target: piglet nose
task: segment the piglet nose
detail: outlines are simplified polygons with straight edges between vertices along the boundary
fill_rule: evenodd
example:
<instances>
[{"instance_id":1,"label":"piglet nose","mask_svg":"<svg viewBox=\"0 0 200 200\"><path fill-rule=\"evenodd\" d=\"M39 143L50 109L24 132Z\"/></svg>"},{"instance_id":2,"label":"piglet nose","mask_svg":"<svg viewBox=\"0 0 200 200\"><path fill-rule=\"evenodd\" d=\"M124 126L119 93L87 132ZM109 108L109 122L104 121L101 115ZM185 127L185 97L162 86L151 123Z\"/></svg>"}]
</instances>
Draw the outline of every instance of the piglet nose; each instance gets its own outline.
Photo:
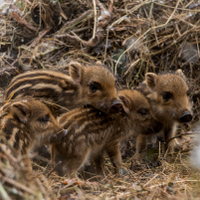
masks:
<instances>
[{"instance_id":1,"label":"piglet nose","mask_svg":"<svg viewBox=\"0 0 200 200\"><path fill-rule=\"evenodd\" d=\"M111 105L110 110L111 113L117 113L123 110L123 106L122 106L121 102L117 101L119 100L114 100Z\"/></svg>"},{"instance_id":2,"label":"piglet nose","mask_svg":"<svg viewBox=\"0 0 200 200\"><path fill-rule=\"evenodd\" d=\"M184 123L184 122L187 123L185 122L190 122L191 121L193 117L189 111L184 111L181 117L180 116L180 121Z\"/></svg>"}]
</instances>

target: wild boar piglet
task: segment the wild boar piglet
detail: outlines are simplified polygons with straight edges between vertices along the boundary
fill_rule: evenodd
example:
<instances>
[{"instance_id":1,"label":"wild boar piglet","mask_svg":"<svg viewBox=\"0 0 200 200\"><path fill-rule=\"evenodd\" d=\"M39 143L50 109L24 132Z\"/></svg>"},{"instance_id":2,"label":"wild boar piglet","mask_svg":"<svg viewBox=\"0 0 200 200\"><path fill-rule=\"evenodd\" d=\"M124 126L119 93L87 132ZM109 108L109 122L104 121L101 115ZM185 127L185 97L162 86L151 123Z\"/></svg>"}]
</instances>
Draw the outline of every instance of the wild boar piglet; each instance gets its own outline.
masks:
<instances>
[{"instance_id":1,"label":"wild boar piglet","mask_svg":"<svg viewBox=\"0 0 200 200\"><path fill-rule=\"evenodd\" d=\"M170 153L174 151L173 141L169 139L175 136L177 128L177 124L190 122L192 120L193 116L189 99L189 87L186 81L186 78L183 73L181 68L174 73L169 73L158 75L154 73L146 73L145 80L138 88L147 98L151 106L152 112L154 116L159 122L163 124L162 132L166 143L165 150L169 149Z\"/></svg>"},{"instance_id":2,"label":"wild boar piglet","mask_svg":"<svg viewBox=\"0 0 200 200\"><path fill-rule=\"evenodd\" d=\"M12 150L13 148L13 153L18 157L22 156L22 162L24 166L25 171L31 172L32 169L31 164L29 157L29 154L34 148L44 144L48 144L53 143L52 137L53 138L58 135L60 137L61 135L66 133L65 131L58 123L47 106L38 100L35 100L31 98L26 99L7 103L1 108L0 115L0 127L1 135L4 139L1 140L1 147L6 149L8 145Z\"/></svg>"},{"instance_id":3,"label":"wild boar piglet","mask_svg":"<svg viewBox=\"0 0 200 200\"><path fill-rule=\"evenodd\" d=\"M89 66L84 66L77 62L69 62L69 75L63 74L64 73L48 70L36 70L28 72L23 73L17 76L13 79L5 92L4 99L5 103L9 99L14 99L29 96L39 99L43 99L51 109L52 113L56 116L66 111L66 109L70 110L83 105L89 105L104 112L109 112L110 108L115 109L117 113L121 107L117 94L117 91L115 85L116 80L113 74L105 67L101 65L96 64Z\"/></svg>"}]
</instances>

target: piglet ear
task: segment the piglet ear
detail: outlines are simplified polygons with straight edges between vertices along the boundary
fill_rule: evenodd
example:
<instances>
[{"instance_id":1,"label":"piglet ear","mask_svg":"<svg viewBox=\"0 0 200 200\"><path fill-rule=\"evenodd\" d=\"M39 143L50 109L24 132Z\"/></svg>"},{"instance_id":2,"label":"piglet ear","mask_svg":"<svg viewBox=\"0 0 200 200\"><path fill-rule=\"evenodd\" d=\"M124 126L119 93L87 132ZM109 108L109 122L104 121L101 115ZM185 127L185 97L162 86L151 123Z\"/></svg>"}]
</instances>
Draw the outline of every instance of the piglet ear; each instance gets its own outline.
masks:
<instances>
[{"instance_id":1,"label":"piglet ear","mask_svg":"<svg viewBox=\"0 0 200 200\"><path fill-rule=\"evenodd\" d=\"M81 64L77 62L71 61L69 64L69 72L70 76L74 79L75 82L79 83L81 82L81 78L82 74L81 76L82 72L81 74L82 70L82 66Z\"/></svg>"},{"instance_id":2,"label":"piglet ear","mask_svg":"<svg viewBox=\"0 0 200 200\"><path fill-rule=\"evenodd\" d=\"M119 95L119 97L123 104L122 103L123 107L123 109L128 115L130 111L131 104L130 100L127 98L125 98L127 97L123 95Z\"/></svg>"},{"instance_id":3,"label":"piglet ear","mask_svg":"<svg viewBox=\"0 0 200 200\"><path fill-rule=\"evenodd\" d=\"M147 73L145 74L146 82L147 86L152 90L154 90L154 89L156 86L158 75L154 73Z\"/></svg>"},{"instance_id":4,"label":"piglet ear","mask_svg":"<svg viewBox=\"0 0 200 200\"><path fill-rule=\"evenodd\" d=\"M185 80L186 80L186 78L182 70L181 69L177 69L179 70L176 70L175 74L181 77Z\"/></svg>"},{"instance_id":5,"label":"piglet ear","mask_svg":"<svg viewBox=\"0 0 200 200\"><path fill-rule=\"evenodd\" d=\"M22 123L26 123L27 122L30 115L30 109L27 104L26 104L22 102L17 102L12 105L14 112L19 119Z\"/></svg>"}]
</instances>

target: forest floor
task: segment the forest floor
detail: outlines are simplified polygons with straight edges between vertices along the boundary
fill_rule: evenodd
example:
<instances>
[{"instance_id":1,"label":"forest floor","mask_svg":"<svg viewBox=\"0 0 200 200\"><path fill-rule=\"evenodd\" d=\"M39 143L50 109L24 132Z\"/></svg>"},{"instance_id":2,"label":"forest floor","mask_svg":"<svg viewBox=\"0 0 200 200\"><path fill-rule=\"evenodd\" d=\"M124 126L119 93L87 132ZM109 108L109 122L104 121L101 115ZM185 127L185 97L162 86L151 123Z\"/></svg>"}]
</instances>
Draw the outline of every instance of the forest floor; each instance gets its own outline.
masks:
<instances>
[{"instance_id":1,"label":"forest floor","mask_svg":"<svg viewBox=\"0 0 200 200\"><path fill-rule=\"evenodd\" d=\"M166 0L161 1L103 0L6 0L0 4L0 99L11 79L18 74L26 71L38 69L48 69L68 73L68 62L76 60L84 64L90 64L99 61L110 68L117 78L119 88L136 88L143 80L146 72L160 73L182 69L188 80L191 92L190 96L194 115L193 121L186 126L181 126L175 139L176 153L163 155L161 151L163 144L159 143L148 149L143 163L138 163L131 161L135 151L135 141L128 141L126 150L123 154L123 169L121 175L113 175L110 161L106 158L104 176L97 176L84 171L80 180L69 179L56 175L49 165L49 157L36 155L32 163L34 170L32 176L27 179L22 172L19 161L11 155L0 151L0 157L7 159L7 163L0 163L0 199L6 200L33 199L43 199L47 200L56 199L62 200L69 199L179 199L200 199L200 173L198 164L200 160L200 151L198 147L198 141L200 113L200 61L199 56L200 20L200 3L194 0L182 1L178 0L170 1Z\"/></svg>"}]
</instances>

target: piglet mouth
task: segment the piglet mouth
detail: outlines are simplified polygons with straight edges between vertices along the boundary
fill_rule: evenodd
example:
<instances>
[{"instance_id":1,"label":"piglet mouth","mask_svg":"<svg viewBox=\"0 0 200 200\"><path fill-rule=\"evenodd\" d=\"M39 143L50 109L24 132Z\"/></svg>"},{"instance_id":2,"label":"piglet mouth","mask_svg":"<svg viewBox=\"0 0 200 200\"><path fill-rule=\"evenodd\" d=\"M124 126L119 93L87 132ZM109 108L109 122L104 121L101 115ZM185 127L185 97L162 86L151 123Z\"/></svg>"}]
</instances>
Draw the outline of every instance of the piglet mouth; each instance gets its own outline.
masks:
<instances>
[{"instance_id":1,"label":"piglet mouth","mask_svg":"<svg viewBox=\"0 0 200 200\"><path fill-rule=\"evenodd\" d=\"M86 104L82 107L87 108L93 108L93 109L101 111L103 113L108 114L112 114L122 112L124 112L124 110L123 106L121 102L117 100L115 100L109 105L111 106L106 106L107 104L103 102L97 105Z\"/></svg>"},{"instance_id":2,"label":"piglet mouth","mask_svg":"<svg viewBox=\"0 0 200 200\"><path fill-rule=\"evenodd\" d=\"M157 122L154 126L146 129L146 135L153 134L154 133L158 133L162 130L163 126L163 124L159 122Z\"/></svg>"},{"instance_id":3,"label":"piglet mouth","mask_svg":"<svg viewBox=\"0 0 200 200\"><path fill-rule=\"evenodd\" d=\"M153 131L156 133L158 133L162 130L163 126L163 124L159 122L158 121L154 127L153 126Z\"/></svg>"}]
</instances>

